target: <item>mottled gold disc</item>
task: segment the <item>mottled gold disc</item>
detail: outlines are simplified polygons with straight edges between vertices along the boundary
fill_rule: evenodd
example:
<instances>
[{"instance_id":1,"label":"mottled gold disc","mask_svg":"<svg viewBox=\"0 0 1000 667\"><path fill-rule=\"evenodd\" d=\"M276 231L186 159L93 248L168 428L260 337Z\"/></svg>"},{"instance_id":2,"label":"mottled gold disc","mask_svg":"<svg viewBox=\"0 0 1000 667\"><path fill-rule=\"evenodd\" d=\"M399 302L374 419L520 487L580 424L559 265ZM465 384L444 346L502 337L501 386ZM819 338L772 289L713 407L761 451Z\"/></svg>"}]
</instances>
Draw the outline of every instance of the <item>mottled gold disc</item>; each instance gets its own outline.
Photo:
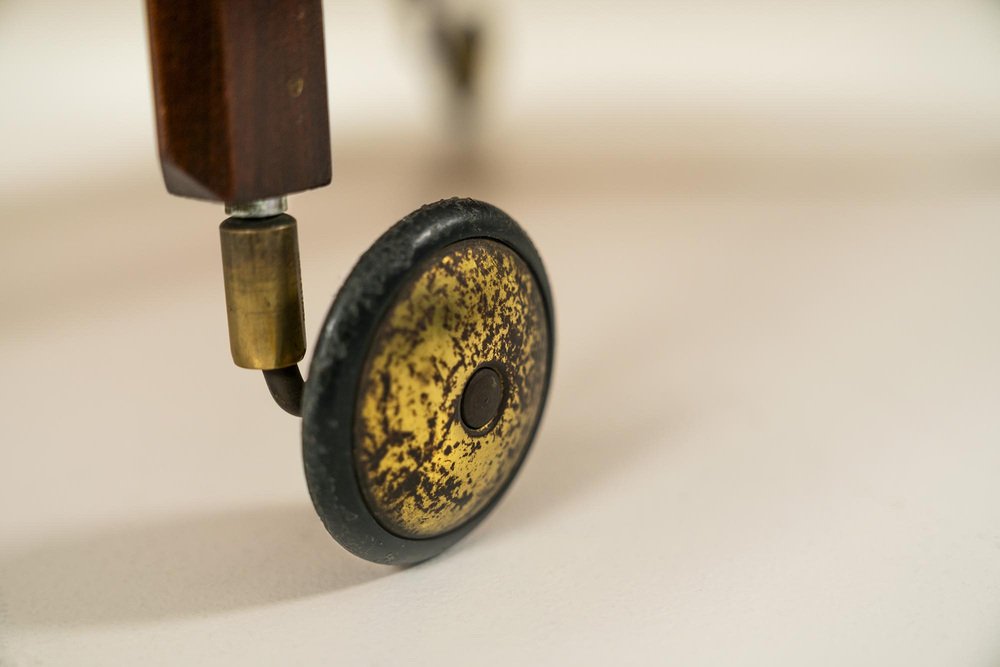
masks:
<instances>
[{"instance_id":1,"label":"mottled gold disc","mask_svg":"<svg viewBox=\"0 0 1000 667\"><path fill-rule=\"evenodd\" d=\"M528 266L507 245L480 238L449 245L423 263L414 273L414 279L400 291L382 319L370 348L360 382L354 429L354 456L359 483L371 511L385 528L403 537L429 538L459 527L490 502L514 473L532 437L544 398L548 357L548 325L543 298ZM484 427L475 431L462 421L462 394L474 373L486 366L499 374L503 393L497 416Z\"/></svg>"}]
</instances>

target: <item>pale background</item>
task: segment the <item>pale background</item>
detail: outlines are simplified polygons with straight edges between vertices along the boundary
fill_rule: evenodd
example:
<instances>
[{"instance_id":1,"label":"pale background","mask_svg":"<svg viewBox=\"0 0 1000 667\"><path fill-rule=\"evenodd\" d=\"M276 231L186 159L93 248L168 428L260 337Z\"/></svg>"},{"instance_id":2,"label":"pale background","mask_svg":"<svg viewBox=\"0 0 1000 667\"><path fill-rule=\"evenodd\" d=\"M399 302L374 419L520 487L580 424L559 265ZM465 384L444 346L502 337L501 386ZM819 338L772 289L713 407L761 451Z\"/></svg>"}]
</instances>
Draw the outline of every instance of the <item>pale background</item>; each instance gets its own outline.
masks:
<instances>
[{"instance_id":1,"label":"pale background","mask_svg":"<svg viewBox=\"0 0 1000 667\"><path fill-rule=\"evenodd\" d=\"M217 241L218 207L168 197L156 166L143 16L140 2L0 0L0 372L0 665L338 664L998 665L1000 653L1000 3L983 1L562 2L534 0L482 3L494 36L478 151L469 157L448 139L440 89L412 16L383 0L326 1L335 185L290 200L300 224L308 330L313 333L355 259L388 225L422 203L458 193L494 201L523 223L543 252L557 300L560 345L551 404L532 455L506 500L466 541L433 562L402 571L357 561L327 537L308 503L298 449L298 424L270 403L261 379L229 362Z\"/></svg>"}]
</instances>

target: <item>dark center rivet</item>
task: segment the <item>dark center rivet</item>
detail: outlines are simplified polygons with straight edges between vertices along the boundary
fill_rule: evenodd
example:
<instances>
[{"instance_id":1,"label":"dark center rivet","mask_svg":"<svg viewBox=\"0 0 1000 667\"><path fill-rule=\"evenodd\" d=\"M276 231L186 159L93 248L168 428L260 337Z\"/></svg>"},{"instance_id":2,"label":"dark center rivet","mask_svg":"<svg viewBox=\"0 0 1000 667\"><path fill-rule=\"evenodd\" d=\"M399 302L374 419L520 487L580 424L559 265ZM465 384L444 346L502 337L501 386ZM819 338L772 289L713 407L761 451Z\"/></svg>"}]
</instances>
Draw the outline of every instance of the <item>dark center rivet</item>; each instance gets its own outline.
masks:
<instances>
[{"instance_id":1,"label":"dark center rivet","mask_svg":"<svg viewBox=\"0 0 1000 667\"><path fill-rule=\"evenodd\" d=\"M466 427L473 431L478 431L490 425L499 415L503 399L503 384L500 374L491 367L483 367L474 372L467 383L461 398L460 408L461 418Z\"/></svg>"}]
</instances>

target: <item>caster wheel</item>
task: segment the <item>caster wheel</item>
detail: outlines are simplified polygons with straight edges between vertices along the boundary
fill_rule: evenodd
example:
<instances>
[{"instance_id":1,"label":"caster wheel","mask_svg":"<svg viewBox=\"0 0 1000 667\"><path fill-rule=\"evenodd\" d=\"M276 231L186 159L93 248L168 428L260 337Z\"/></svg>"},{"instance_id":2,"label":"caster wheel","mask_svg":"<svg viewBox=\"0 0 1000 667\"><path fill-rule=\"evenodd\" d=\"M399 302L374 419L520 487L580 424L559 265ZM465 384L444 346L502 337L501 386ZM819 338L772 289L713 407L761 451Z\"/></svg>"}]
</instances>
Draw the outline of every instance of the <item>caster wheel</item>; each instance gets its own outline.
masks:
<instances>
[{"instance_id":1,"label":"caster wheel","mask_svg":"<svg viewBox=\"0 0 1000 667\"><path fill-rule=\"evenodd\" d=\"M517 473L534 439L549 389L554 348L554 326L551 295L542 262L529 238L511 218L495 207L478 201L453 199L423 207L394 225L359 260L333 303L320 333L303 396L303 456L307 483L314 506L329 533L350 552L376 563L409 564L433 557L463 537L493 509Z\"/></svg>"}]
</instances>

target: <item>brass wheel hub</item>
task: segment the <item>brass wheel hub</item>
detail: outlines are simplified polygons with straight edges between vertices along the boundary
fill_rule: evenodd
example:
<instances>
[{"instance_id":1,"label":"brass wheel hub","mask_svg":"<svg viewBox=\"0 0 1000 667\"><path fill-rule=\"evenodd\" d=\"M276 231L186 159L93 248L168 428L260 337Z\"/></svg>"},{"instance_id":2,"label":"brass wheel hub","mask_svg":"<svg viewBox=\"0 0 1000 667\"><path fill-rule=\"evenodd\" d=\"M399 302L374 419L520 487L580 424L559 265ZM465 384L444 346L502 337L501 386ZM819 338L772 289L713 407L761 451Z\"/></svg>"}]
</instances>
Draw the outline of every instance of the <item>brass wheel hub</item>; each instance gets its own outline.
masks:
<instances>
[{"instance_id":1,"label":"brass wheel hub","mask_svg":"<svg viewBox=\"0 0 1000 667\"><path fill-rule=\"evenodd\" d=\"M488 503L514 472L533 430L541 401L548 355L544 304L528 267L510 248L489 239L474 239L450 245L427 260L397 296L382 321L372 344L361 383L355 426L355 458L359 480L369 505L384 527L401 536L424 538L454 529Z\"/></svg>"}]
</instances>

